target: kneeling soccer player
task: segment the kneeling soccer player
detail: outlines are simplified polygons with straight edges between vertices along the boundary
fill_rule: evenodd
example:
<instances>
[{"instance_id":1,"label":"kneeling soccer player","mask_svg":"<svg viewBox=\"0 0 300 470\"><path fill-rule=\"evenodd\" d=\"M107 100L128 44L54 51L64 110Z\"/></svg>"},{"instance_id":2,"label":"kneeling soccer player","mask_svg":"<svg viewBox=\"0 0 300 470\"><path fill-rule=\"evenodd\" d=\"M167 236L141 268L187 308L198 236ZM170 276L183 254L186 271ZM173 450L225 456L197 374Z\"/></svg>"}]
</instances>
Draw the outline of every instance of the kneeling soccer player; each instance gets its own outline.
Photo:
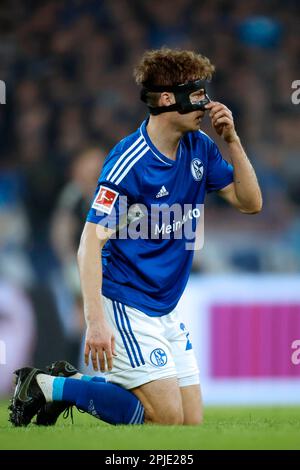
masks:
<instances>
[{"instance_id":1,"label":"kneeling soccer player","mask_svg":"<svg viewBox=\"0 0 300 470\"><path fill-rule=\"evenodd\" d=\"M207 58L191 51L163 49L145 52L135 71L136 83L141 86L141 98L148 107L150 115L133 134L120 141L107 156L99 178L93 201L81 239L78 256L87 329L85 348L86 364L91 358L94 369L106 372L106 382L79 376L54 377L29 368L18 370L18 381L12 405L12 422L26 424L41 409L37 422L46 423L56 403L72 404L109 423L199 424L202 420L202 405L198 370L188 329L175 308L187 284L194 251L186 247L191 238L184 230L190 222L194 233L206 192L215 191L242 213L253 214L259 212L262 206L261 194L253 168L246 155L236 132L231 111L224 104L209 100L206 88L215 68ZM205 110L209 112L213 129L226 142L228 163L221 155L214 141L199 129ZM148 228L147 236L134 236L132 230L139 225ZM167 212L169 223L163 221Z\"/></svg>"}]
</instances>

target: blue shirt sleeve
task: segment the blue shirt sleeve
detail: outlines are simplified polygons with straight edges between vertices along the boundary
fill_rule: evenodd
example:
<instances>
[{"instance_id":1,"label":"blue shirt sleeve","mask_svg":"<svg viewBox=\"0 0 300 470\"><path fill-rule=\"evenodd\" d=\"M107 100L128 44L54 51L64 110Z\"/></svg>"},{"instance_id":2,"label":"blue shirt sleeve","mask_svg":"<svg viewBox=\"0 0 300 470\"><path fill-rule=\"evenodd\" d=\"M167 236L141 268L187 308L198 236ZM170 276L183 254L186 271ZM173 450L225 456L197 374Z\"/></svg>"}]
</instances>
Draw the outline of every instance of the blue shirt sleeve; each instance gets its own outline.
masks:
<instances>
[{"instance_id":1,"label":"blue shirt sleeve","mask_svg":"<svg viewBox=\"0 0 300 470\"><path fill-rule=\"evenodd\" d=\"M124 219L127 215L129 202L127 194L117 186L109 182L103 181L100 176L91 205L91 207L87 215L87 222L98 224L116 231L118 230L119 226L123 224Z\"/></svg>"},{"instance_id":2,"label":"blue shirt sleeve","mask_svg":"<svg viewBox=\"0 0 300 470\"><path fill-rule=\"evenodd\" d=\"M222 156L216 144L212 140L210 143L210 148L208 156L208 171L206 183L206 192L218 191L233 182L233 166L226 161Z\"/></svg>"}]
</instances>

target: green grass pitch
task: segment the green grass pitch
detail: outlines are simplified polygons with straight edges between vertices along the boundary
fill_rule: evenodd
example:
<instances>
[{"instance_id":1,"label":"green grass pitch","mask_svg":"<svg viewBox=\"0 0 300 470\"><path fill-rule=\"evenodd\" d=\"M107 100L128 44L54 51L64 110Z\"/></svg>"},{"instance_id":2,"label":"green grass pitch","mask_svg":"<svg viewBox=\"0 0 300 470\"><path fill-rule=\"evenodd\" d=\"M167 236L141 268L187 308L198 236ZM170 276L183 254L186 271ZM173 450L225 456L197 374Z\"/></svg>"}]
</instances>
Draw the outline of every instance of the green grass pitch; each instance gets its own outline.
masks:
<instances>
[{"instance_id":1,"label":"green grass pitch","mask_svg":"<svg viewBox=\"0 0 300 470\"><path fill-rule=\"evenodd\" d=\"M124 449L132 450L145 449L159 450L164 449L174 450L217 449L300 449L300 407L230 407L226 408L206 407L205 422L202 426L157 426L153 425L141 426L110 426L86 414L81 414L74 408L74 424L69 420L59 419L57 425L50 428L41 428L32 424L25 428L14 428L7 421L8 414L7 409L8 402L2 401L0 405L0 449L115 449L119 450Z\"/></svg>"}]
</instances>

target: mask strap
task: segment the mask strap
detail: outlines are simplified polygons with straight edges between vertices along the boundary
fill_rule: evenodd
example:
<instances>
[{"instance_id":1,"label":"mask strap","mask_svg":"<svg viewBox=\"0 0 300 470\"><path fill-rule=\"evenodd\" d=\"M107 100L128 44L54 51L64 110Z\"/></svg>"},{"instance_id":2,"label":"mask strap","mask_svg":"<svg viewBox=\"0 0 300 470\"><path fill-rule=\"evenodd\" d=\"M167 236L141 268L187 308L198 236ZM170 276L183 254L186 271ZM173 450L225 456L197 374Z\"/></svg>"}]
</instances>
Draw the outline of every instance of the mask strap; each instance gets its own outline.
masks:
<instances>
[{"instance_id":1,"label":"mask strap","mask_svg":"<svg viewBox=\"0 0 300 470\"><path fill-rule=\"evenodd\" d=\"M150 114L157 115L166 112L178 111L180 113L184 113L191 112L195 110L205 110L204 106L210 101L208 96L206 92L206 80L198 79L199 80L190 81L183 84L179 84L170 86L158 85L150 85L146 83L143 83L143 87L141 90L140 97L142 101L146 103L149 110ZM153 107L147 104L147 96L149 92L173 92L175 96L176 102L175 104L168 106L161 106ZM194 105L189 102L189 94L200 89L204 89L205 95L205 99L200 102Z\"/></svg>"}]
</instances>

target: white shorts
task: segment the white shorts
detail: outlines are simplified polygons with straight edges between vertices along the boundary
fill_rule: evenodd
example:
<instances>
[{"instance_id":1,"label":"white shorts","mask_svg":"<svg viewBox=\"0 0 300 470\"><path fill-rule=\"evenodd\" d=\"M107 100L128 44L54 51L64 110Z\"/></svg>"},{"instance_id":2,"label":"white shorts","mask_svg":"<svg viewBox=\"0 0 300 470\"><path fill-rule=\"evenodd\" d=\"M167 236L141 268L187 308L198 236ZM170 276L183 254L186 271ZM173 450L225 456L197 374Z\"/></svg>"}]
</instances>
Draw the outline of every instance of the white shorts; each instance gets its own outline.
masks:
<instances>
[{"instance_id":1,"label":"white shorts","mask_svg":"<svg viewBox=\"0 0 300 470\"><path fill-rule=\"evenodd\" d=\"M129 307L119 302L107 298L103 296L103 300L106 317L114 332L117 357L114 358L112 371L105 375L108 381L119 385L127 389L131 389L152 381L177 376L180 387L197 384L199 383L199 373L189 334L176 309L170 313L161 317L151 317L135 308Z\"/></svg>"}]
</instances>

